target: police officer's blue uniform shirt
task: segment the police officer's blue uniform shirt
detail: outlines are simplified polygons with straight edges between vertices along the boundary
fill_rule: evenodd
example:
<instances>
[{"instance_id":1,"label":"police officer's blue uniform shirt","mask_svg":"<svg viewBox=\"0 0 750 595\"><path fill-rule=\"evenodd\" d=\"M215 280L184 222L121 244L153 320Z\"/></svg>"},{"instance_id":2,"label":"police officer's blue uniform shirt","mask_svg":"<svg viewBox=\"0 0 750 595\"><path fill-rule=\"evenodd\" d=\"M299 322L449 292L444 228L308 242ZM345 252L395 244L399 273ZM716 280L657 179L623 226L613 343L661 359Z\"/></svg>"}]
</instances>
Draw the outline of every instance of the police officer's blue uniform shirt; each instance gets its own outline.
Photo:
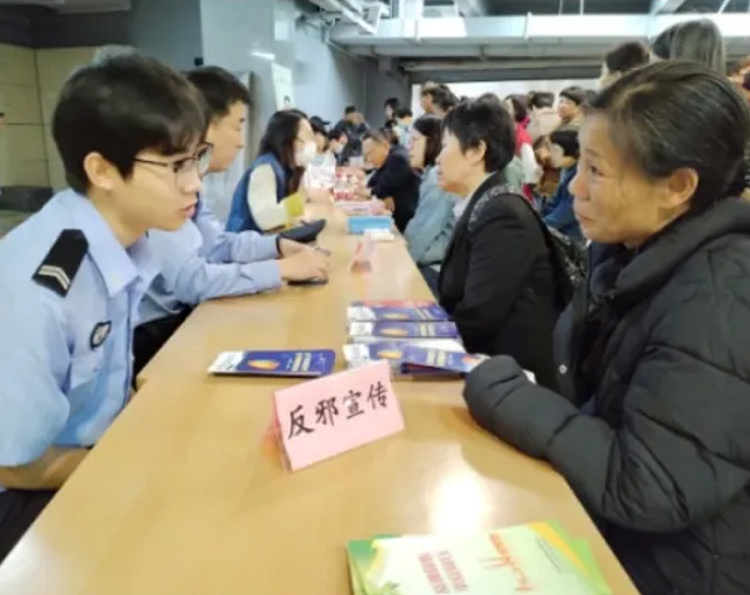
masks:
<instances>
[{"instance_id":1,"label":"police officer's blue uniform shirt","mask_svg":"<svg viewBox=\"0 0 750 595\"><path fill-rule=\"evenodd\" d=\"M87 447L96 443L125 405L130 391L132 368L132 331L137 322L139 302L158 271L147 241L143 239L127 249L121 245L108 225L89 200L70 190L53 197L44 208L0 241L0 411L0 466L19 466L35 461L52 446Z\"/></svg>"},{"instance_id":2,"label":"police officer's blue uniform shirt","mask_svg":"<svg viewBox=\"0 0 750 595\"><path fill-rule=\"evenodd\" d=\"M194 218L176 232L153 231L149 232L149 240L153 254L159 263L160 273L154 281L141 305L141 320L145 323L181 312L186 305L194 306L208 299L252 294L278 288L282 283L277 257L276 236L264 236L252 231L237 233L226 232L204 203L200 201Z\"/></svg>"}]
</instances>

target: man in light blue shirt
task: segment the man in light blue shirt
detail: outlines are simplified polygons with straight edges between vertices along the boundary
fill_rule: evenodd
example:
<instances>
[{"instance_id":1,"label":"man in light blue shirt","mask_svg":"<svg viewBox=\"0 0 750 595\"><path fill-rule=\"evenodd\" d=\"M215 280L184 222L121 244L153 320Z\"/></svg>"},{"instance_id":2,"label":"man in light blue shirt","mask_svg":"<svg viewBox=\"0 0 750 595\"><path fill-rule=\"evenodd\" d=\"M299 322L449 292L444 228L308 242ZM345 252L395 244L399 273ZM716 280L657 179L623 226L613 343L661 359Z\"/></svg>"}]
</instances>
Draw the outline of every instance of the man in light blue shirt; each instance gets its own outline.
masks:
<instances>
[{"instance_id":1,"label":"man in light blue shirt","mask_svg":"<svg viewBox=\"0 0 750 595\"><path fill-rule=\"evenodd\" d=\"M327 277L327 258L321 253L301 244L275 236L264 236L252 231L237 233L225 232L204 201L200 201L195 216L178 231L154 231L149 234L151 247L160 264L160 274L154 281L141 306L143 324L135 331L135 366L137 374L158 351L183 322L194 306L209 299L253 294L280 288L283 280L297 281ZM245 145L244 137L250 94L234 75L218 67L203 67L188 73L187 77L204 97L208 127L205 139L213 149L208 173L218 173L228 170Z\"/></svg>"},{"instance_id":2,"label":"man in light blue shirt","mask_svg":"<svg viewBox=\"0 0 750 595\"><path fill-rule=\"evenodd\" d=\"M132 372L131 346L141 299L158 270L144 235L148 229L179 230L194 213L208 154L200 142L206 126L200 95L182 75L156 61L136 55L118 56L78 70L64 86L53 119L53 134L71 189L57 195L41 210L0 241L0 487L0 562L107 429L129 400Z\"/></svg>"}]
</instances>

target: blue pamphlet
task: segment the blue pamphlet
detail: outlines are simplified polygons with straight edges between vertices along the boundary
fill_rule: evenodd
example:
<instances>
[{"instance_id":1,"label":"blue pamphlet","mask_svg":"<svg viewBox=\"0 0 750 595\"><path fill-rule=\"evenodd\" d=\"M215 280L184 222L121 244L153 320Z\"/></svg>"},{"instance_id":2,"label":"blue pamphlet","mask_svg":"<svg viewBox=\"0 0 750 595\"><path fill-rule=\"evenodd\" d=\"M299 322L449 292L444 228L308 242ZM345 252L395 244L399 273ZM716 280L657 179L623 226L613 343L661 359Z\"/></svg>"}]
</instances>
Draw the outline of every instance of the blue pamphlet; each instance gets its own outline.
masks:
<instances>
[{"instance_id":1,"label":"blue pamphlet","mask_svg":"<svg viewBox=\"0 0 750 595\"><path fill-rule=\"evenodd\" d=\"M406 343L401 356L403 372L419 373L437 370L463 375L467 374L488 358L482 355L475 355L431 347L423 347Z\"/></svg>"},{"instance_id":2,"label":"blue pamphlet","mask_svg":"<svg viewBox=\"0 0 750 595\"><path fill-rule=\"evenodd\" d=\"M281 350L277 351L259 351L227 352L221 353L209 368L209 373L220 375L242 375L284 377L317 377L330 374L334 368L336 356L333 350Z\"/></svg>"},{"instance_id":3,"label":"blue pamphlet","mask_svg":"<svg viewBox=\"0 0 750 595\"><path fill-rule=\"evenodd\" d=\"M386 340L393 341L423 339L459 339L459 332L454 322L417 322L383 321L381 322L352 322L349 327L349 333L351 338L356 341Z\"/></svg>"},{"instance_id":4,"label":"blue pamphlet","mask_svg":"<svg viewBox=\"0 0 750 595\"><path fill-rule=\"evenodd\" d=\"M403 302L393 301L391 302L354 302L347 310L347 320L352 321L360 321L364 322L375 321L449 321L449 316L439 305L433 302Z\"/></svg>"}]
</instances>

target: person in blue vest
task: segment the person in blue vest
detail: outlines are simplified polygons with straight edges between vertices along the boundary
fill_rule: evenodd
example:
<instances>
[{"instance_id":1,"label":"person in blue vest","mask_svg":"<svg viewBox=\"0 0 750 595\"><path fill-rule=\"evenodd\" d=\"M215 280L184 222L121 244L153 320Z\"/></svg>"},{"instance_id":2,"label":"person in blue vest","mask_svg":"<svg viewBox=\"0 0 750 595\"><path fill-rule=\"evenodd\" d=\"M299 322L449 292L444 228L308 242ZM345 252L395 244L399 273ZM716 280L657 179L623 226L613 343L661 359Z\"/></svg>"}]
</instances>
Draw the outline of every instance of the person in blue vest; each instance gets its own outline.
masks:
<instances>
[{"instance_id":1,"label":"person in blue vest","mask_svg":"<svg viewBox=\"0 0 750 595\"><path fill-rule=\"evenodd\" d=\"M154 231L149 234L150 245L160 265L160 273L154 280L140 307L141 323L136 330L134 342L135 370L136 376L185 320L195 306L206 300L255 294L280 288L283 281L299 281L327 277L327 257L305 245L273 235L263 236L254 231L235 233L226 232L203 200L199 200L195 215L177 231ZM199 68L187 73L187 78L199 90L205 101L208 126L205 139L211 148L207 169L208 174L227 171L245 145L245 125L250 97L248 90L233 74L219 67L211 66Z\"/></svg>"},{"instance_id":2,"label":"person in blue vest","mask_svg":"<svg viewBox=\"0 0 750 595\"><path fill-rule=\"evenodd\" d=\"M301 189L303 175L318 153L313 130L307 116L299 110L277 111L270 120L260 144L259 155L239 182L234 194L226 230L232 232L251 230L262 232L283 228L303 215L305 198Z\"/></svg>"},{"instance_id":3,"label":"person in blue vest","mask_svg":"<svg viewBox=\"0 0 750 595\"><path fill-rule=\"evenodd\" d=\"M551 160L554 166L561 171L559 183L555 192L545 206L543 212L544 222L549 226L577 241L584 241L580 226L573 209L574 199L570 190L570 186L577 173L580 154L578 135L578 130L574 128L561 128L550 134L551 150Z\"/></svg>"},{"instance_id":4,"label":"person in blue vest","mask_svg":"<svg viewBox=\"0 0 750 595\"><path fill-rule=\"evenodd\" d=\"M71 188L56 195L39 211L0 240L0 488L0 562L97 443L129 401L132 374L131 344L140 301L159 269L145 236L148 229L177 230L194 214L205 161L201 140L205 129L205 114L199 94L182 75L150 58L134 54L115 57L78 69L64 86L53 116L52 133Z\"/></svg>"}]
</instances>

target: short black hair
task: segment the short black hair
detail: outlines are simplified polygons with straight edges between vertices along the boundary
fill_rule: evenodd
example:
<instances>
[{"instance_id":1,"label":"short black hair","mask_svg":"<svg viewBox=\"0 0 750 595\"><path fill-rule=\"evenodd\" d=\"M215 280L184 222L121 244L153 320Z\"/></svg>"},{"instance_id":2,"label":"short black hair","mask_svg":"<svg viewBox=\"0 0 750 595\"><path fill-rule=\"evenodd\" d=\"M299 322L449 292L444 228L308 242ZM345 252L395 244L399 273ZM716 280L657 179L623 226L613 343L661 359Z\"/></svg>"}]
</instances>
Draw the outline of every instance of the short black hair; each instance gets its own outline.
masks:
<instances>
[{"instance_id":1,"label":"short black hair","mask_svg":"<svg viewBox=\"0 0 750 595\"><path fill-rule=\"evenodd\" d=\"M549 137L550 142L558 145L563 149L563 153L565 156L573 158L577 160L580 156L580 150L578 130L570 127L561 127L552 132Z\"/></svg>"},{"instance_id":2,"label":"short black hair","mask_svg":"<svg viewBox=\"0 0 750 595\"><path fill-rule=\"evenodd\" d=\"M550 108L554 106L555 98L554 94L552 92L544 91L531 91L528 96L528 107L536 109L546 108Z\"/></svg>"},{"instance_id":3,"label":"short black hair","mask_svg":"<svg viewBox=\"0 0 750 595\"><path fill-rule=\"evenodd\" d=\"M414 123L414 129L426 138L424 161L425 168L435 165L438 156L442 149L442 126L443 122L441 118L437 116L428 114L420 117Z\"/></svg>"},{"instance_id":4,"label":"short black hair","mask_svg":"<svg viewBox=\"0 0 750 595\"><path fill-rule=\"evenodd\" d=\"M400 107L394 111L394 117L398 119L402 119L408 117L413 117L413 113L411 109L406 107Z\"/></svg>"},{"instance_id":5,"label":"short black hair","mask_svg":"<svg viewBox=\"0 0 750 595\"><path fill-rule=\"evenodd\" d=\"M490 92L485 92L476 98L477 100L482 101L486 101L494 103L499 105L503 105L498 95L494 93Z\"/></svg>"},{"instance_id":6,"label":"short black hair","mask_svg":"<svg viewBox=\"0 0 750 595\"><path fill-rule=\"evenodd\" d=\"M610 73L625 73L639 67L647 65L650 61L650 53L647 47L643 43L636 41L624 43L614 48L607 53L604 61L607 68Z\"/></svg>"},{"instance_id":7,"label":"short black hair","mask_svg":"<svg viewBox=\"0 0 750 595\"><path fill-rule=\"evenodd\" d=\"M560 97L567 99L579 106L583 105L587 99L586 92L582 87L578 86L571 86L564 89L560 92Z\"/></svg>"},{"instance_id":8,"label":"short black hair","mask_svg":"<svg viewBox=\"0 0 750 595\"><path fill-rule=\"evenodd\" d=\"M208 66L195 69L187 73L187 78L201 93L205 101L207 110L206 115L209 122L227 116L234 105L240 103L250 106L251 98L249 90L230 72L217 66Z\"/></svg>"},{"instance_id":9,"label":"short black hair","mask_svg":"<svg viewBox=\"0 0 750 595\"><path fill-rule=\"evenodd\" d=\"M167 156L188 152L202 139L206 130L205 103L199 92L183 75L156 60L135 53L105 59L79 69L71 76L63 88L54 113L52 127L53 137L65 168L67 182L73 190L83 194L89 190L90 182L84 168L84 159L91 153L98 153L115 166L123 178L131 177L137 155L144 150L156 150Z\"/></svg>"},{"instance_id":10,"label":"short black hair","mask_svg":"<svg viewBox=\"0 0 750 595\"><path fill-rule=\"evenodd\" d=\"M501 104L488 101L474 100L468 100L461 103L448 113L444 121L443 129L457 138L463 152L479 147L480 143L484 143L486 148L484 161L486 173L504 170L514 157L516 140L515 130L516 126L508 111L503 108Z\"/></svg>"},{"instance_id":11,"label":"short black hair","mask_svg":"<svg viewBox=\"0 0 750 595\"><path fill-rule=\"evenodd\" d=\"M357 109L355 105L347 105L345 109L345 115L347 115L358 112L357 111Z\"/></svg>"},{"instance_id":12,"label":"short black hair","mask_svg":"<svg viewBox=\"0 0 750 595\"><path fill-rule=\"evenodd\" d=\"M389 97L391 98L386 99L384 103L384 108L389 107L394 110L398 109L400 106L400 102L398 98L394 97Z\"/></svg>"},{"instance_id":13,"label":"short black hair","mask_svg":"<svg viewBox=\"0 0 750 595\"><path fill-rule=\"evenodd\" d=\"M433 103L439 107L443 111L447 112L454 108L459 103L458 99L446 85L440 83L440 85L423 89L421 95L424 96L429 95L432 99Z\"/></svg>"},{"instance_id":14,"label":"short black hair","mask_svg":"<svg viewBox=\"0 0 750 595\"><path fill-rule=\"evenodd\" d=\"M516 122L521 123L528 117L528 103L526 95L514 94L506 96L506 101L509 101L512 105Z\"/></svg>"}]
</instances>

